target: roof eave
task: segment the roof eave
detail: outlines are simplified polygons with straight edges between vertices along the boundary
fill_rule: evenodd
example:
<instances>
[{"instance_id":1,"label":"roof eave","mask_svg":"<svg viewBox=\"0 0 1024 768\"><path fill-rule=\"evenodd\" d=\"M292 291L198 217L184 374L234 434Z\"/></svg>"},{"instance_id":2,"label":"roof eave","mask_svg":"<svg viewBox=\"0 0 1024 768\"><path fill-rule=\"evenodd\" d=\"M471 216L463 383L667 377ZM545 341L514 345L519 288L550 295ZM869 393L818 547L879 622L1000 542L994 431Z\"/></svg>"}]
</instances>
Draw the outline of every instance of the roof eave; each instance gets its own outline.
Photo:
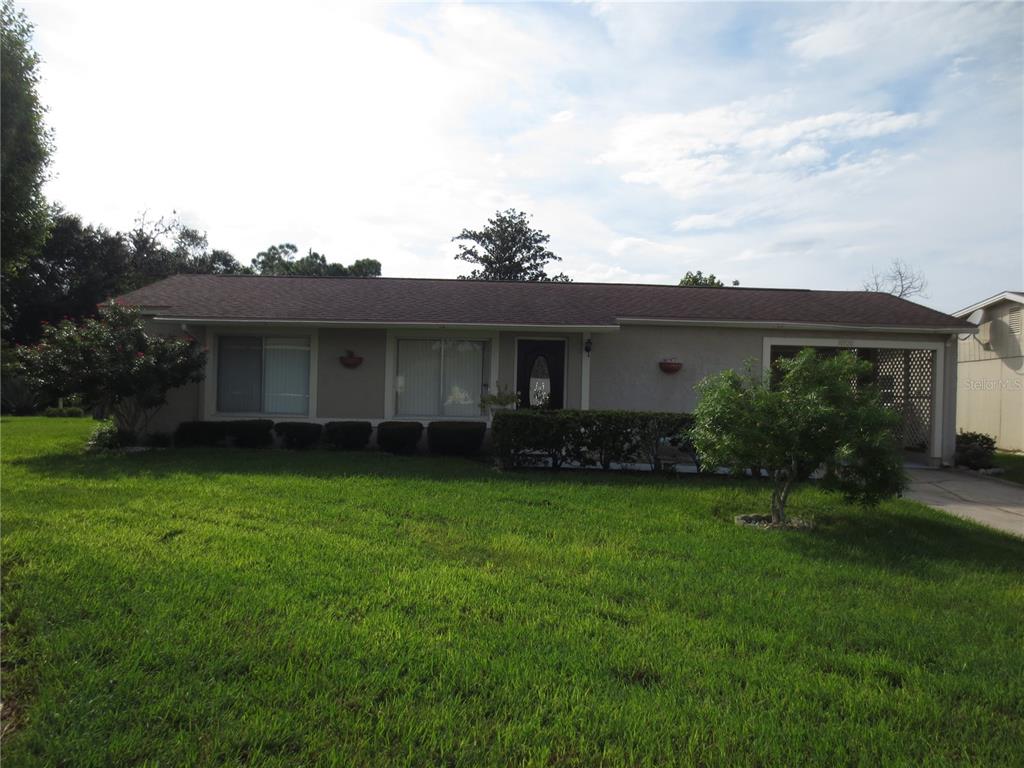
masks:
<instances>
[{"instance_id":1,"label":"roof eave","mask_svg":"<svg viewBox=\"0 0 1024 768\"><path fill-rule=\"evenodd\" d=\"M1011 291L1005 291L975 303L965 308L952 313L953 317L965 317L979 309L983 309L1004 300L1013 301L1024 304L1024 294Z\"/></svg>"},{"instance_id":2,"label":"roof eave","mask_svg":"<svg viewBox=\"0 0 1024 768\"><path fill-rule=\"evenodd\" d=\"M645 325L766 329L814 331L844 331L904 334L908 333L935 334L947 335L952 334L977 333L977 328L972 326L925 326L818 323L773 321L701 320L687 320L656 318L637 318L621 317L617 319L621 325Z\"/></svg>"},{"instance_id":3,"label":"roof eave","mask_svg":"<svg viewBox=\"0 0 1024 768\"><path fill-rule=\"evenodd\" d=\"M467 323L391 322L335 320L254 318L226 318L171 316L155 314L152 319L157 322L187 323L220 326L273 326L282 325L292 327L338 327L386 329L390 328L417 329L499 330L508 331L601 332L619 331L619 326L614 324L541 324L505 323Z\"/></svg>"}]
</instances>

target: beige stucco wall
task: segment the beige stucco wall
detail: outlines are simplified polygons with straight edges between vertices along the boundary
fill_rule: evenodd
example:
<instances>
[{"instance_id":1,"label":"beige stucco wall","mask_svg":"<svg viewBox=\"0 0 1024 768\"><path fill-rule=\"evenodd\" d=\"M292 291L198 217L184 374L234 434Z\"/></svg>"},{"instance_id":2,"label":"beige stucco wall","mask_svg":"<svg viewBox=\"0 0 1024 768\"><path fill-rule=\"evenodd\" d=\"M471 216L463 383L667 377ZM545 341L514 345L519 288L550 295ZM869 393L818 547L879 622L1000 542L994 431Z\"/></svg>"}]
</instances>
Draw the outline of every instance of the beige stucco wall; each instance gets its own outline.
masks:
<instances>
[{"instance_id":1,"label":"beige stucco wall","mask_svg":"<svg viewBox=\"0 0 1024 768\"><path fill-rule=\"evenodd\" d=\"M1024 337L1011 329L1008 319L1012 310L1024 311L1018 302L1003 301L986 308L979 324L979 334L958 340L958 366L956 422L958 430L983 432L994 436L1000 449L1024 452Z\"/></svg>"},{"instance_id":2,"label":"beige stucco wall","mask_svg":"<svg viewBox=\"0 0 1024 768\"><path fill-rule=\"evenodd\" d=\"M591 334L589 407L593 409L616 409L692 411L698 401L694 386L704 377L728 368L741 369L748 359L760 370L764 338L821 340L823 344L838 339L898 341L944 341L933 335L790 332L757 329L638 326L626 325L617 331ZM383 329L354 329L326 328L309 331L314 335L316 360L316 410L311 419L385 419L387 331ZM541 333L504 331L497 334L498 383L513 389L517 338L550 338L567 340L566 408L582 408L585 333ZM957 411L957 346L947 339L944 349L945 367L939 378L944 384L942 455L946 462L952 459L956 419L962 413L979 409L973 392ZM171 392L169 402L154 421L154 430L171 431L179 421L208 418L205 400L214 389L212 380ZM351 349L365 360L358 369L346 369L337 359ZM675 356L683 365L681 372L671 375L661 372L657 362ZM215 344L215 333L199 326L188 330L207 345ZM1004 420L1023 419L1018 392L1017 405L1003 406ZM170 333L181 333L180 326L155 329ZM963 369L961 365L960 396L964 396ZM977 371L979 377L992 375L992 371ZM296 331L283 329L282 336Z\"/></svg>"},{"instance_id":3,"label":"beige stucco wall","mask_svg":"<svg viewBox=\"0 0 1024 768\"><path fill-rule=\"evenodd\" d=\"M180 422L203 419L204 405L204 388L201 382L169 391L167 397L167 403L156 412L150 421L149 430L156 433L173 432ZM180 324L157 323L150 321L147 325L147 332L164 335L180 335L187 332L196 338L199 343L205 346L207 342L206 328L199 326L189 326L184 331Z\"/></svg>"},{"instance_id":4,"label":"beige stucco wall","mask_svg":"<svg viewBox=\"0 0 1024 768\"><path fill-rule=\"evenodd\" d=\"M646 326L623 326L620 331L594 335L590 363L591 382L590 403L592 409L692 411L698 399L694 387L705 376L730 368L741 368L747 359L753 359L759 367L764 332L753 330ZM677 374L665 374L658 366L659 360L676 357L684 365Z\"/></svg>"},{"instance_id":5,"label":"beige stucco wall","mask_svg":"<svg viewBox=\"0 0 1024 768\"><path fill-rule=\"evenodd\" d=\"M336 329L324 328L319 330L318 357L317 406L316 418L324 419L379 419L384 417L386 348L387 332L382 329ZM338 359L349 350L364 358L363 363L356 369L345 368Z\"/></svg>"},{"instance_id":6,"label":"beige stucco wall","mask_svg":"<svg viewBox=\"0 0 1024 768\"><path fill-rule=\"evenodd\" d=\"M520 338L566 340L566 364L564 389L565 407L571 409L581 408L581 392L582 352L583 336L579 333L500 332L499 336L498 385L509 390L515 389L516 340Z\"/></svg>"},{"instance_id":7,"label":"beige stucco wall","mask_svg":"<svg viewBox=\"0 0 1024 768\"><path fill-rule=\"evenodd\" d=\"M944 369L939 372L938 381L943 390L941 443L938 452L946 463L951 463L954 449L956 401L956 347L948 337L923 334L896 335L861 332L838 333L729 328L635 326L625 325L618 331L594 335L590 364L590 408L602 409L693 411L697 403L696 384L705 377L729 368L741 370L749 359L756 370L761 370L765 338L794 340L811 339L825 343L851 339L886 342L943 342ZM666 374L657 366L660 360L673 357L682 363L682 369L676 374Z\"/></svg>"}]
</instances>

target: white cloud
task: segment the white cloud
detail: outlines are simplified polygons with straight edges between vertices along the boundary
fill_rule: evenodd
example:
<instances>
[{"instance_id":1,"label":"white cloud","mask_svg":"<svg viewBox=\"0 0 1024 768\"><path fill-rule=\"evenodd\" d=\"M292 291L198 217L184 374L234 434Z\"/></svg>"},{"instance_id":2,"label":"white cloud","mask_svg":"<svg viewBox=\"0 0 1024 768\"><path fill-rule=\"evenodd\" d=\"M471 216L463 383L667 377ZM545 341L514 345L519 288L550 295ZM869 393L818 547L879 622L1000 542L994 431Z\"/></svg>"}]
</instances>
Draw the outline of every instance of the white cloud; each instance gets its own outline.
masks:
<instances>
[{"instance_id":1,"label":"white cloud","mask_svg":"<svg viewBox=\"0 0 1024 768\"><path fill-rule=\"evenodd\" d=\"M884 162L879 154L861 159L864 153L847 148L847 143L898 133L918 126L922 120L918 114L842 112L785 120L744 103L679 114L634 115L621 120L612 133L610 149L599 156L598 162L621 169L623 181L658 185L681 200L691 202L706 196L718 199L726 191L744 190L747 197L764 191L764 184L781 184L807 174L828 173L825 161L834 157L834 166L846 169ZM718 225L731 218L718 213Z\"/></svg>"},{"instance_id":2,"label":"white cloud","mask_svg":"<svg viewBox=\"0 0 1024 768\"><path fill-rule=\"evenodd\" d=\"M268 243L290 240L340 261L379 257L387 275L454 276L462 271L449 238L464 226L478 226L498 208L516 206L532 212L564 260L558 267L578 279L675 282L686 269L714 270L746 284L855 288L872 267L898 255L927 269L935 302L950 309L1024 279L1022 231L1022 7L1018 4L671 4L381 6L295 2L283 14L277 4L91 2L41 0L28 6L44 61L42 95L56 134L55 178L47 195L94 222L125 229L144 208L158 215L175 208L245 262ZM971 258L986 269L964 269Z\"/></svg>"}]
</instances>

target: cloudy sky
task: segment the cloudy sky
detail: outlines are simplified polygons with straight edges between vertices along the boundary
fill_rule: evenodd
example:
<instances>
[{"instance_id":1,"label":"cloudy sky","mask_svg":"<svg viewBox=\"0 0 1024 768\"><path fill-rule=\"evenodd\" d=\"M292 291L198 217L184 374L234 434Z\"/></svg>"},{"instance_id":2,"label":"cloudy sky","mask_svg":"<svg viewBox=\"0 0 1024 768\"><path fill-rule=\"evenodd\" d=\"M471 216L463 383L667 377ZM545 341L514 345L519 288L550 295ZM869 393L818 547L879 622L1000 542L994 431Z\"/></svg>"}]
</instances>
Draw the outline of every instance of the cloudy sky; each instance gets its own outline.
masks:
<instances>
[{"instance_id":1,"label":"cloudy sky","mask_svg":"<svg viewBox=\"0 0 1024 768\"><path fill-rule=\"evenodd\" d=\"M530 212L575 280L674 282L687 270L703 269L748 286L854 289L897 256L926 272L930 285L925 303L950 311L1002 290L1024 288L1022 186L1024 5L1016 4L716 4L404 5L355 7L336 2L25 2L44 61L42 91L58 146L48 196L93 222L124 229L145 209L155 216L175 211L245 263L267 244L288 241L323 252L333 261L378 258L386 276L457 276L451 235L510 205Z\"/></svg>"}]
</instances>

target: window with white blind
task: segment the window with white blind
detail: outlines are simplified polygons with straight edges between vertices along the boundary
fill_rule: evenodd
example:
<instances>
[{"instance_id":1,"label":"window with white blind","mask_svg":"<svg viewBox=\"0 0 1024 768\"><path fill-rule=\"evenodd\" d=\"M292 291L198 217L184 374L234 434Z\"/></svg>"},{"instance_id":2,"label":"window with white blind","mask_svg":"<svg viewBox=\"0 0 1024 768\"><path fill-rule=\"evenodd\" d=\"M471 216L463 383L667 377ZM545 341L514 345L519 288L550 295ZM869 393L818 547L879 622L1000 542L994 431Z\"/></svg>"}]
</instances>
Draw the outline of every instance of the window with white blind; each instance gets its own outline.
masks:
<instances>
[{"instance_id":1,"label":"window with white blind","mask_svg":"<svg viewBox=\"0 0 1024 768\"><path fill-rule=\"evenodd\" d=\"M396 416L480 417L480 398L487 379L487 342L479 340L423 339L398 339L397 344L396 385Z\"/></svg>"},{"instance_id":2,"label":"window with white blind","mask_svg":"<svg viewBox=\"0 0 1024 768\"><path fill-rule=\"evenodd\" d=\"M308 415L310 380L310 343L308 337L287 338L264 336L221 336L218 340L217 369L217 411L221 413L256 413L282 415Z\"/></svg>"}]
</instances>

